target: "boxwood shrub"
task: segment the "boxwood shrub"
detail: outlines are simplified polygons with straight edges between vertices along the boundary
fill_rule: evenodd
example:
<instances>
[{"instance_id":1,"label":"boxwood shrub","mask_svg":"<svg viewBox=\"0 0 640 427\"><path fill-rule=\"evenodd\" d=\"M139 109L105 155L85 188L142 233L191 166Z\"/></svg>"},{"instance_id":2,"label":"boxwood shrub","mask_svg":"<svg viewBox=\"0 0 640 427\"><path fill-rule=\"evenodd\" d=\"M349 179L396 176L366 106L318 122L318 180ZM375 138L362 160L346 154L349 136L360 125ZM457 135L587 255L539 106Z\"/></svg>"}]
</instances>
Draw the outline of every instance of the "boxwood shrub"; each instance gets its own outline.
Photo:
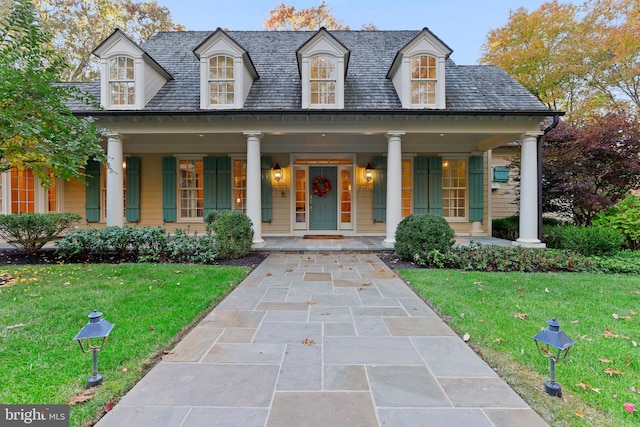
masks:
<instances>
[{"instance_id":1,"label":"boxwood shrub","mask_svg":"<svg viewBox=\"0 0 640 427\"><path fill-rule=\"evenodd\" d=\"M425 214L415 214L405 217L398 225L395 235L395 249L396 253L401 259L411 261L426 257L429 253L434 251L443 254L448 254L455 243L455 233L444 218L438 215L429 213Z\"/></svg>"},{"instance_id":2,"label":"boxwood shrub","mask_svg":"<svg viewBox=\"0 0 640 427\"><path fill-rule=\"evenodd\" d=\"M220 258L233 259L246 256L250 252L253 241L253 232L252 223L248 216L242 212L238 211L212 211L204 218L207 225L207 230L213 234L218 248Z\"/></svg>"},{"instance_id":3,"label":"boxwood shrub","mask_svg":"<svg viewBox=\"0 0 640 427\"><path fill-rule=\"evenodd\" d=\"M8 243L22 249L28 254L33 255L47 243L58 238L82 219L79 215L71 213L19 213L21 214L0 215L0 236Z\"/></svg>"}]
</instances>

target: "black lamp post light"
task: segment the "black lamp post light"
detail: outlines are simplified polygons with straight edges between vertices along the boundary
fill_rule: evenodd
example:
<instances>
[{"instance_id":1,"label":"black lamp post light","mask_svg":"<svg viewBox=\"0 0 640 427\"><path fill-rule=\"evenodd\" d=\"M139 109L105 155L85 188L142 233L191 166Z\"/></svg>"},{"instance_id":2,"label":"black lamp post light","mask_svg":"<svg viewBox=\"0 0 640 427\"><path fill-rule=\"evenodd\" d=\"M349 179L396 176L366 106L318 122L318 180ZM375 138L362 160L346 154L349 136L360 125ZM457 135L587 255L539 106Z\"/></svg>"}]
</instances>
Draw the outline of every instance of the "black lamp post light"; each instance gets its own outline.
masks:
<instances>
[{"instance_id":1,"label":"black lamp post light","mask_svg":"<svg viewBox=\"0 0 640 427\"><path fill-rule=\"evenodd\" d=\"M93 356L93 369L92 376L88 378L86 386L87 389L98 385L102 383L103 377L98 371L98 352L101 351L107 342L109 334L114 326L114 325L106 320L101 318L102 313L95 310L88 315L89 321L78 333L73 339L78 341L84 354L92 350ZM94 343L90 342L93 338Z\"/></svg>"},{"instance_id":2,"label":"black lamp post light","mask_svg":"<svg viewBox=\"0 0 640 427\"><path fill-rule=\"evenodd\" d=\"M555 381L555 365L558 361L566 358L570 349L575 343L564 332L560 330L560 323L554 318L546 322L548 327L532 337L535 341L539 353L544 357L549 358L550 362L550 379L545 382L545 390L549 395L561 397L561 385Z\"/></svg>"}]
</instances>

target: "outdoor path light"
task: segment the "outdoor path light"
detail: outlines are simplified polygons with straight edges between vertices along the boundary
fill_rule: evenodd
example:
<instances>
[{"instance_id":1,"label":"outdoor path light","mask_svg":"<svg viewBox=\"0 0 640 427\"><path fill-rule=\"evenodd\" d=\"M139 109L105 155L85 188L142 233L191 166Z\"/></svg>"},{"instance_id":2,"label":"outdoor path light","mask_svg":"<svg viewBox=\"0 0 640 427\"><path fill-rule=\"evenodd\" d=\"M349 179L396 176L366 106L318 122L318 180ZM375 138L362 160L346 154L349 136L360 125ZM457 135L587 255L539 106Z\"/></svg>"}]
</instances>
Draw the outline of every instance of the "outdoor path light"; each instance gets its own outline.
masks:
<instances>
[{"instance_id":1,"label":"outdoor path light","mask_svg":"<svg viewBox=\"0 0 640 427\"><path fill-rule=\"evenodd\" d=\"M103 377L98 371L97 358L98 353L105 345L108 339L108 336L114 326L115 325L101 318L102 313L95 310L88 315L89 321L78 333L73 339L78 341L84 354L92 350L93 354L93 371L92 376L88 378L86 386L87 389L101 384ZM91 339L101 339L100 344L91 344ZM82 342L86 339L86 347Z\"/></svg>"},{"instance_id":2,"label":"outdoor path light","mask_svg":"<svg viewBox=\"0 0 640 427\"><path fill-rule=\"evenodd\" d=\"M575 344L564 332L560 330L560 323L553 318L547 321L547 328L532 337L535 341L539 353L544 357L549 358L550 362L550 380L545 381L545 391L552 396L561 396L561 386L555 380L555 362L566 358L571 346Z\"/></svg>"}]
</instances>

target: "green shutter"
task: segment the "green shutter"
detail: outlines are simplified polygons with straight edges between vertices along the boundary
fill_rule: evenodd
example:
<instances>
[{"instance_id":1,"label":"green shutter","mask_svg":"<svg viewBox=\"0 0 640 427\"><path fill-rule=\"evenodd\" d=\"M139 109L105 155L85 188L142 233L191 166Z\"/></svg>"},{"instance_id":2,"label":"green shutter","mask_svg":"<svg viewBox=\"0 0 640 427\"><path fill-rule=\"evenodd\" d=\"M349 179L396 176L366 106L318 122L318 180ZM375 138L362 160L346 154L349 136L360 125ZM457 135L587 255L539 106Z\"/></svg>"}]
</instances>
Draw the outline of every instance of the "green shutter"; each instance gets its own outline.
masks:
<instances>
[{"instance_id":1,"label":"green shutter","mask_svg":"<svg viewBox=\"0 0 640 427\"><path fill-rule=\"evenodd\" d=\"M228 157L219 157L217 160L217 185L216 189L217 193L216 205L218 210L231 210L231 192L232 188L231 183L231 159Z\"/></svg>"},{"instance_id":2,"label":"green shutter","mask_svg":"<svg viewBox=\"0 0 640 427\"><path fill-rule=\"evenodd\" d=\"M428 192L429 172L429 161L427 157L414 157L414 183L413 187L414 197L414 205L413 214L424 214L428 212L428 198L429 190Z\"/></svg>"},{"instance_id":3,"label":"green shutter","mask_svg":"<svg viewBox=\"0 0 640 427\"><path fill-rule=\"evenodd\" d=\"M469 221L483 221L484 196L484 159L480 156L473 156L469 158Z\"/></svg>"},{"instance_id":4,"label":"green shutter","mask_svg":"<svg viewBox=\"0 0 640 427\"><path fill-rule=\"evenodd\" d=\"M217 157L204 157L203 162L203 182L204 202L203 206L204 210L203 213L205 218L212 211L217 209Z\"/></svg>"},{"instance_id":5,"label":"green shutter","mask_svg":"<svg viewBox=\"0 0 640 427\"><path fill-rule=\"evenodd\" d=\"M428 199L429 204L428 208L428 212L438 215L442 215L442 157L429 157L428 162L429 166Z\"/></svg>"},{"instance_id":6,"label":"green shutter","mask_svg":"<svg viewBox=\"0 0 640 427\"><path fill-rule=\"evenodd\" d=\"M163 218L164 222L175 222L177 218L177 183L176 168L177 160L173 157L165 157L162 162L163 168Z\"/></svg>"},{"instance_id":7,"label":"green shutter","mask_svg":"<svg viewBox=\"0 0 640 427\"><path fill-rule=\"evenodd\" d=\"M140 222L140 158L136 157L125 157L126 165L126 203L125 207L126 217L126 221L131 222Z\"/></svg>"},{"instance_id":8,"label":"green shutter","mask_svg":"<svg viewBox=\"0 0 640 427\"><path fill-rule=\"evenodd\" d=\"M373 177L373 222L386 222L386 203L387 181L387 171L386 169L387 161L386 157L379 156L381 157L374 157L373 162L374 170Z\"/></svg>"},{"instance_id":9,"label":"green shutter","mask_svg":"<svg viewBox=\"0 0 640 427\"><path fill-rule=\"evenodd\" d=\"M261 222L272 222L272 191L271 168L272 158L264 155L261 159Z\"/></svg>"},{"instance_id":10,"label":"green shutter","mask_svg":"<svg viewBox=\"0 0 640 427\"><path fill-rule=\"evenodd\" d=\"M86 197L85 206L86 214L85 212L87 222L99 222L100 218L100 177L101 163L94 160L89 160L86 165L85 172L87 174L86 181Z\"/></svg>"}]
</instances>

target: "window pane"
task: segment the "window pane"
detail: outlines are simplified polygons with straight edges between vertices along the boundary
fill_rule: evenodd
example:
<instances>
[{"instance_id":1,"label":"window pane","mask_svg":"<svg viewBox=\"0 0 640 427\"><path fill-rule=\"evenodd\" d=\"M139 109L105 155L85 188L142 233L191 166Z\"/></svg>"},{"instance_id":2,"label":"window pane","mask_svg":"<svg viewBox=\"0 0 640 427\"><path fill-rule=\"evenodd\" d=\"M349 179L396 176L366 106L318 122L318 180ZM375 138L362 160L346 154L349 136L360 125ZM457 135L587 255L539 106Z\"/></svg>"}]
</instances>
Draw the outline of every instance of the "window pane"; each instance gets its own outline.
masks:
<instances>
[{"instance_id":1,"label":"window pane","mask_svg":"<svg viewBox=\"0 0 640 427\"><path fill-rule=\"evenodd\" d=\"M316 105L330 104L335 104L336 76L336 62L334 58L327 56L319 55L311 58L310 65L310 103Z\"/></svg>"},{"instance_id":2,"label":"window pane","mask_svg":"<svg viewBox=\"0 0 640 427\"><path fill-rule=\"evenodd\" d=\"M295 173L296 177L295 188L295 200L296 220L295 218L296 223L306 223L306 171L303 169L296 169Z\"/></svg>"},{"instance_id":3,"label":"window pane","mask_svg":"<svg viewBox=\"0 0 640 427\"><path fill-rule=\"evenodd\" d=\"M234 210L238 210L244 212L246 211L246 160L243 159L233 160L233 188L234 206Z\"/></svg>"},{"instance_id":4,"label":"window pane","mask_svg":"<svg viewBox=\"0 0 640 427\"><path fill-rule=\"evenodd\" d=\"M442 164L443 168L443 216L450 218L466 218L467 175L466 164L466 159L445 159Z\"/></svg>"},{"instance_id":5,"label":"window pane","mask_svg":"<svg viewBox=\"0 0 640 427\"><path fill-rule=\"evenodd\" d=\"M15 168L11 168L11 213L35 213L35 179L31 170L19 170Z\"/></svg>"},{"instance_id":6,"label":"window pane","mask_svg":"<svg viewBox=\"0 0 640 427\"><path fill-rule=\"evenodd\" d=\"M203 160L180 160L180 172L178 185L179 189L180 216L183 218L199 218L203 217Z\"/></svg>"}]
</instances>

